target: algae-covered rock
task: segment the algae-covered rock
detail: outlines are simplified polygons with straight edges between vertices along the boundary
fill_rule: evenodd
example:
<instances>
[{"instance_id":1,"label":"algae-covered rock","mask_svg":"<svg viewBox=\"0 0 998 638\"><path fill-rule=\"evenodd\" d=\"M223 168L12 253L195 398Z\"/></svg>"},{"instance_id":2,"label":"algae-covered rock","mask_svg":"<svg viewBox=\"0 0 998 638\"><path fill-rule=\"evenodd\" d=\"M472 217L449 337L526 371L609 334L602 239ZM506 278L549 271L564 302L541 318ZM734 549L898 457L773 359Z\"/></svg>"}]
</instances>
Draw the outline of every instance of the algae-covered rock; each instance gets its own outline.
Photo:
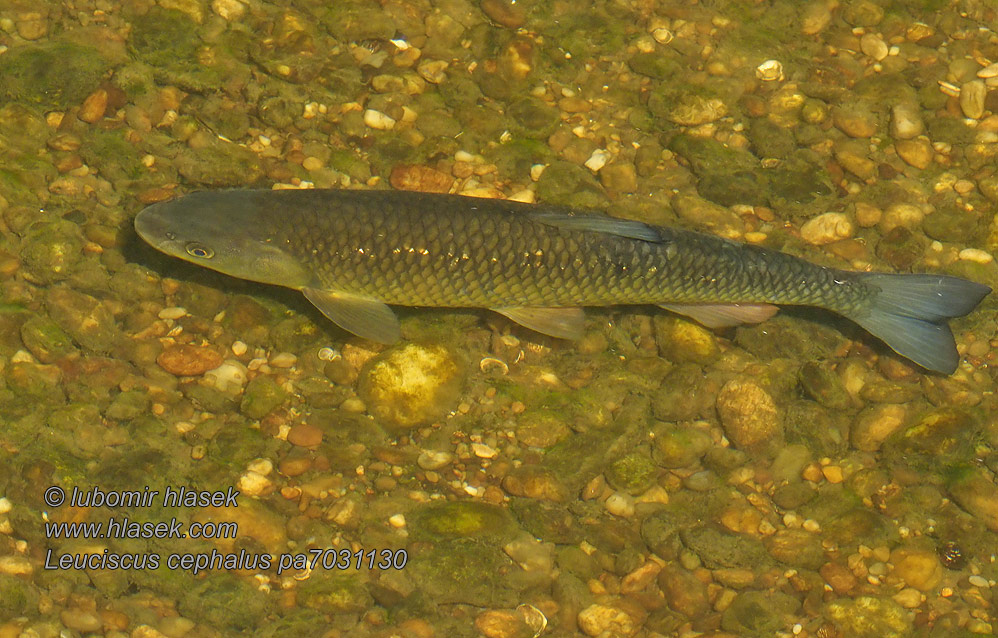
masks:
<instances>
[{"instance_id":1,"label":"algae-covered rock","mask_svg":"<svg viewBox=\"0 0 998 638\"><path fill-rule=\"evenodd\" d=\"M70 336L52 320L47 317L36 315L24 323L21 328L21 338L26 348L42 363L51 363L77 350L73 344Z\"/></svg>"},{"instance_id":2,"label":"algae-covered rock","mask_svg":"<svg viewBox=\"0 0 998 638\"><path fill-rule=\"evenodd\" d=\"M705 525L700 525L680 532L680 537L687 548L697 554L706 566L711 569L724 567L738 568L762 569L772 564L772 560L758 540L721 531Z\"/></svg>"},{"instance_id":3,"label":"algae-covered rock","mask_svg":"<svg viewBox=\"0 0 998 638\"><path fill-rule=\"evenodd\" d=\"M494 537L504 540L512 538L518 528L506 509L478 501L454 501L443 503L434 503L422 506L407 515L414 538L422 540L438 540L442 538L451 538Z\"/></svg>"},{"instance_id":4,"label":"algae-covered rock","mask_svg":"<svg viewBox=\"0 0 998 638\"><path fill-rule=\"evenodd\" d=\"M313 571L311 577L303 581L298 588L298 602L305 607L328 613L357 613L368 609L374 601L367 589L365 575L369 572L353 570L346 571L319 569Z\"/></svg>"},{"instance_id":5,"label":"algae-covered rock","mask_svg":"<svg viewBox=\"0 0 998 638\"><path fill-rule=\"evenodd\" d=\"M120 337L120 331L110 311L97 299L89 295L76 291L64 286L59 286L50 289L46 295L45 302L50 317L80 345L85 348L100 353L108 353Z\"/></svg>"},{"instance_id":6,"label":"algae-covered rock","mask_svg":"<svg viewBox=\"0 0 998 638\"><path fill-rule=\"evenodd\" d=\"M78 226L70 222L61 220L57 222L42 222L32 226L25 237L21 253L25 274L36 283L48 284L65 279L73 273L82 258L83 240Z\"/></svg>"},{"instance_id":7,"label":"algae-covered rock","mask_svg":"<svg viewBox=\"0 0 998 638\"><path fill-rule=\"evenodd\" d=\"M858 638L903 638L909 635L913 628L913 615L891 599L860 596L853 598L841 598L831 601L826 608L826 614L839 628L843 635Z\"/></svg>"},{"instance_id":8,"label":"algae-covered rock","mask_svg":"<svg viewBox=\"0 0 998 638\"><path fill-rule=\"evenodd\" d=\"M519 584L513 579L519 571L498 545L475 538L457 538L435 544L431 549L410 557L406 569L414 582L418 583L421 594L433 605L464 604L485 607L515 607L520 598L520 590L527 583Z\"/></svg>"},{"instance_id":9,"label":"algae-covered rock","mask_svg":"<svg viewBox=\"0 0 998 638\"><path fill-rule=\"evenodd\" d=\"M14 48L0 57L0 96L6 100L32 104L47 108L63 108L80 103L95 88L108 68L108 64L95 49L67 42L41 42Z\"/></svg>"},{"instance_id":10,"label":"algae-covered rock","mask_svg":"<svg viewBox=\"0 0 998 638\"><path fill-rule=\"evenodd\" d=\"M966 511L993 531L998 531L998 488L992 474L983 470L975 469L965 469L954 477L949 486L949 492L954 501Z\"/></svg>"},{"instance_id":11,"label":"algae-covered rock","mask_svg":"<svg viewBox=\"0 0 998 638\"><path fill-rule=\"evenodd\" d=\"M401 427L412 427L433 421L453 409L462 385L461 366L455 356L444 346L409 343L388 350L371 360L361 376L358 392L374 415L391 424Z\"/></svg>"},{"instance_id":12,"label":"algae-covered rock","mask_svg":"<svg viewBox=\"0 0 998 638\"><path fill-rule=\"evenodd\" d=\"M261 375L256 377L247 385L240 404L240 411L249 418L260 419L282 404L288 398L288 393L271 376Z\"/></svg>"},{"instance_id":13,"label":"algae-covered rock","mask_svg":"<svg viewBox=\"0 0 998 638\"><path fill-rule=\"evenodd\" d=\"M746 591L737 595L728 608L724 610L721 623L723 629L738 635L773 635L793 624L795 614L801 605L797 599L783 592Z\"/></svg>"},{"instance_id":14,"label":"algae-covered rock","mask_svg":"<svg viewBox=\"0 0 998 638\"><path fill-rule=\"evenodd\" d=\"M646 453L631 453L619 459L610 465L606 472L606 478L613 487L633 495L641 494L650 488L655 483L659 470Z\"/></svg>"},{"instance_id":15,"label":"algae-covered rock","mask_svg":"<svg viewBox=\"0 0 998 638\"><path fill-rule=\"evenodd\" d=\"M248 630L258 628L270 610L270 598L247 581L243 580L232 574L220 570L208 572L209 576L201 581L190 581L190 585L183 594L178 606L183 615L206 625L233 631ZM238 609L240 613L233 613L233 609Z\"/></svg>"},{"instance_id":16,"label":"algae-covered rock","mask_svg":"<svg viewBox=\"0 0 998 638\"><path fill-rule=\"evenodd\" d=\"M28 580L5 574L0 574L0 616L7 618L12 618L20 616L33 616L38 614L39 593L35 586Z\"/></svg>"},{"instance_id":17,"label":"algae-covered rock","mask_svg":"<svg viewBox=\"0 0 998 638\"><path fill-rule=\"evenodd\" d=\"M668 424L664 424L654 430L653 451L653 457L657 463L667 468L680 468L690 466L697 462L712 447L712 442L708 433L701 429Z\"/></svg>"}]
</instances>

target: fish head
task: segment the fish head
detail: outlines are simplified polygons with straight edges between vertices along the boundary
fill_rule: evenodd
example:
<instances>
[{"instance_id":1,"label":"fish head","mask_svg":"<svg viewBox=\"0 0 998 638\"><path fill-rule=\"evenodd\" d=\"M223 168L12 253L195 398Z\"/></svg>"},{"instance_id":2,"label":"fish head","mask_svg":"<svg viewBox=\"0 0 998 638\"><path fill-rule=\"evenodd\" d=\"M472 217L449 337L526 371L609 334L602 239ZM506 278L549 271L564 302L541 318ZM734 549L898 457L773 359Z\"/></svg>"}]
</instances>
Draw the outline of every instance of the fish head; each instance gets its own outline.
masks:
<instances>
[{"instance_id":1,"label":"fish head","mask_svg":"<svg viewBox=\"0 0 998 638\"><path fill-rule=\"evenodd\" d=\"M313 277L280 243L269 230L275 228L275 218L280 216L279 211L268 210L259 200L257 191L205 191L189 194L173 200L153 204L140 211L134 221L135 230L141 238L161 252L238 278L298 289L311 284Z\"/></svg>"}]
</instances>

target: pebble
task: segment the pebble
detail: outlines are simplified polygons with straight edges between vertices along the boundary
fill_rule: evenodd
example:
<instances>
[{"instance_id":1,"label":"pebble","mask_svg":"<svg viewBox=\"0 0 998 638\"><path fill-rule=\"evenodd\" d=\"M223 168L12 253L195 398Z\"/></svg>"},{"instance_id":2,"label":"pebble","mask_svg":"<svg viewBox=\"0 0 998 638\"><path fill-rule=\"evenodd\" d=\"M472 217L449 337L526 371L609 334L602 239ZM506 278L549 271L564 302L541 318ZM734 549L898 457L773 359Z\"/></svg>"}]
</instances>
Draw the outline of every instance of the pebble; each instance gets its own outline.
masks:
<instances>
[{"instance_id":1,"label":"pebble","mask_svg":"<svg viewBox=\"0 0 998 638\"><path fill-rule=\"evenodd\" d=\"M223 362L221 355L215 350L209 347L200 347L187 344L174 344L165 348L157 358L157 363L166 371L177 376L196 376L219 367Z\"/></svg>"},{"instance_id":2,"label":"pebble","mask_svg":"<svg viewBox=\"0 0 998 638\"><path fill-rule=\"evenodd\" d=\"M443 346L407 343L385 351L372 361L360 380L359 391L362 398L376 417L402 427L411 427L429 422L436 418L441 417L456 406L464 377L462 368L452 353Z\"/></svg>"},{"instance_id":3,"label":"pebble","mask_svg":"<svg viewBox=\"0 0 998 638\"><path fill-rule=\"evenodd\" d=\"M513 29L517 29L521 27L525 24L527 15L527 9L522 2L518 3L514 0L481 0L480 6L483 13L487 15L489 19L502 26Z\"/></svg>"},{"instance_id":4,"label":"pebble","mask_svg":"<svg viewBox=\"0 0 998 638\"><path fill-rule=\"evenodd\" d=\"M880 229L885 234L898 227L903 227L910 230L915 230L920 226L924 218L924 214L921 208L915 205L906 203L895 203L888 206L880 222Z\"/></svg>"},{"instance_id":5,"label":"pebble","mask_svg":"<svg viewBox=\"0 0 998 638\"><path fill-rule=\"evenodd\" d=\"M417 464L421 469L434 471L441 469L452 462L454 457L452 453L433 450L424 450L417 456Z\"/></svg>"},{"instance_id":6,"label":"pebble","mask_svg":"<svg viewBox=\"0 0 998 638\"><path fill-rule=\"evenodd\" d=\"M968 582L973 586L981 588L990 588L990 582L985 578L979 575L972 575L968 578Z\"/></svg>"},{"instance_id":7,"label":"pebble","mask_svg":"<svg viewBox=\"0 0 998 638\"><path fill-rule=\"evenodd\" d=\"M772 397L760 386L751 380L733 379L724 385L717 396L716 405L723 429L728 438L739 448L751 448L772 441L782 439L783 429L782 419Z\"/></svg>"},{"instance_id":8,"label":"pebble","mask_svg":"<svg viewBox=\"0 0 998 638\"><path fill-rule=\"evenodd\" d=\"M868 33L863 35L860 41L860 47L863 53L877 61L881 61L886 58L889 52L889 47L879 35L872 33Z\"/></svg>"},{"instance_id":9,"label":"pebble","mask_svg":"<svg viewBox=\"0 0 998 638\"><path fill-rule=\"evenodd\" d=\"M186 309L182 307L178 307L163 308L157 315L160 319L169 320L174 320L182 318L188 315L188 313Z\"/></svg>"},{"instance_id":10,"label":"pebble","mask_svg":"<svg viewBox=\"0 0 998 638\"><path fill-rule=\"evenodd\" d=\"M822 467L822 474L826 481L833 484L841 483L844 480L843 471L840 466L832 465Z\"/></svg>"},{"instance_id":11,"label":"pebble","mask_svg":"<svg viewBox=\"0 0 998 638\"><path fill-rule=\"evenodd\" d=\"M639 631L643 618L637 615L638 611L630 609L625 610L621 607L604 604L593 604L578 612L577 621L580 629L588 636L619 636L624 637L634 635Z\"/></svg>"},{"instance_id":12,"label":"pebble","mask_svg":"<svg viewBox=\"0 0 998 638\"><path fill-rule=\"evenodd\" d=\"M16 576L25 576L30 575L33 571L33 565L27 557L17 554L13 554L0 557L0 574Z\"/></svg>"},{"instance_id":13,"label":"pebble","mask_svg":"<svg viewBox=\"0 0 998 638\"><path fill-rule=\"evenodd\" d=\"M993 260L993 256L989 253L983 250L974 248L967 248L960 251L959 256L960 260L969 261L981 264L990 264Z\"/></svg>"},{"instance_id":14,"label":"pebble","mask_svg":"<svg viewBox=\"0 0 998 638\"><path fill-rule=\"evenodd\" d=\"M584 164L588 168L593 172L597 172L604 167L612 155L606 149L598 149L594 151Z\"/></svg>"},{"instance_id":15,"label":"pebble","mask_svg":"<svg viewBox=\"0 0 998 638\"><path fill-rule=\"evenodd\" d=\"M247 352L248 348L247 344L241 341L237 341L232 342L231 349L234 355L238 356L242 356Z\"/></svg>"},{"instance_id":16,"label":"pebble","mask_svg":"<svg viewBox=\"0 0 998 638\"><path fill-rule=\"evenodd\" d=\"M980 80L974 80L964 83L961 87L959 101L961 109L966 117L974 119L979 119L984 115L985 109L985 103L988 90L984 81Z\"/></svg>"},{"instance_id":17,"label":"pebble","mask_svg":"<svg viewBox=\"0 0 998 638\"><path fill-rule=\"evenodd\" d=\"M865 202L858 202L855 206L854 212L857 223L860 227L867 228L877 225L880 221L883 215L883 211L878 207Z\"/></svg>"},{"instance_id":18,"label":"pebble","mask_svg":"<svg viewBox=\"0 0 998 638\"><path fill-rule=\"evenodd\" d=\"M841 594L846 594L853 590L857 585L859 581L850 569L843 565L837 562L828 562L821 566L819 572L822 577L835 592Z\"/></svg>"},{"instance_id":19,"label":"pebble","mask_svg":"<svg viewBox=\"0 0 998 638\"><path fill-rule=\"evenodd\" d=\"M894 147L899 157L906 163L918 169L925 169L931 164L933 156L933 150L931 146L927 141L919 139L911 140L899 140L895 142Z\"/></svg>"},{"instance_id":20,"label":"pebble","mask_svg":"<svg viewBox=\"0 0 998 638\"><path fill-rule=\"evenodd\" d=\"M107 90L99 88L85 98L76 116L81 120L88 123L93 124L101 120L104 116L107 109L109 97Z\"/></svg>"},{"instance_id":21,"label":"pebble","mask_svg":"<svg viewBox=\"0 0 998 638\"><path fill-rule=\"evenodd\" d=\"M83 633L88 633L97 631L101 629L103 625L99 616L95 613L77 608L64 609L60 614L60 619L64 625L70 629Z\"/></svg>"},{"instance_id":22,"label":"pebble","mask_svg":"<svg viewBox=\"0 0 998 638\"><path fill-rule=\"evenodd\" d=\"M872 452L879 450L884 441L903 424L907 415L907 407L902 404L877 404L864 409L856 418L850 434L851 443L858 450Z\"/></svg>"},{"instance_id":23,"label":"pebble","mask_svg":"<svg viewBox=\"0 0 998 638\"><path fill-rule=\"evenodd\" d=\"M238 483L239 491L245 494L253 496L258 496L267 493L271 490L273 484L271 480L261 473L254 471L248 471L241 476Z\"/></svg>"},{"instance_id":24,"label":"pebble","mask_svg":"<svg viewBox=\"0 0 998 638\"><path fill-rule=\"evenodd\" d=\"M852 237L854 233L854 226L851 220L845 214L834 212L828 212L811 219L801 227L801 237L808 243L814 245L824 245Z\"/></svg>"},{"instance_id":25,"label":"pebble","mask_svg":"<svg viewBox=\"0 0 998 638\"><path fill-rule=\"evenodd\" d=\"M909 609L913 609L919 607L922 603L924 596L920 591L912 587L907 587L898 592L892 597L894 601L903 607Z\"/></svg>"},{"instance_id":26,"label":"pebble","mask_svg":"<svg viewBox=\"0 0 998 638\"><path fill-rule=\"evenodd\" d=\"M891 112L891 134L895 139L902 140L912 139L923 133L925 128L917 103L902 101L893 106Z\"/></svg>"},{"instance_id":27,"label":"pebble","mask_svg":"<svg viewBox=\"0 0 998 638\"><path fill-rule=\"evenodd\" d=\"M396 120L389 116L379 111L372 109L365 109L363 116L363 122L369 127L378 130L391 130L396 125Z\"/></svg>"},{"instance_id":28,"label":"pebble","mask_svg":"<svg viewBox=\"0 0 998 638\"><path fill-rule=\"evenodd\" d=\"M427 166L421 165L402 164L394 166L390 174L389 181L395 189L423 192L448 193L454 184L454 178L447 174Z\"/></svg>"},{"instance_id":29,"label":"pebble","mask_svg":"<svg viewBox=\"0 0 998 638\"><path fill-rule=\"evenodd\" d=\"M211 7L213 12L228 21L237 21L246 13L246 6L238 0L212 0Z\"/></svg>"},{"instance_id":30,"label":"pebble","mask_svg":"<svg viewBox=\"0 0 998 638\"><path fill-rule=\"evenodd\" d=\"M635 500L631 495L621 492L616 492L607 498L604 504L605 508L610 514L624 518L628 518L634 515L635 509Z\"/></svg>"},{"instance_id":31,"label":"pebble","mask_svg":"<svg viewBox=\"0 0 998 638\"><path fill-rule=\"evenodd\" d=\"M824 0L813 0L804 7L801 19L801 31L806 35L813 36L825 30L832 20L832 15L829 3Z\"/></svg>"},{"instance_id":32,"label":"pebble","mask_svg":"<svg viewBox=\"0 0 998 638\"><path fill-rule=\"evenodd\" d=\"M890 560L894 567L894 575L904 580L906 584L920 591L925 592L932 590L941 582L943 574L943 568L936 553L927 549L914 549L902 547L894 550L891 554Z\"/></svg>"},{"instance_id":33,"label":"pebble","mask_svg":"<svg viewBox=\"0 0 998 638\"><path fill-rule=\"evenodd\" d=\"M848 136L854 138L870 138L876 133L877 125L876 116L869 108L859 103L853 102L833 109L832 113L835 126Z\"/></svg>"},{"instance_id":34,"label":"pebble","mask_svg":"<svg viewBox=\"0 0 998 638\"><path fill-rule=\"evenodd\" d=\"M416 70L419 75L428 82L435 84L439 84L446 80L446 71L449 65L448 61L440 60L424 60L418 65Z\"/></svg>"},{"instance_id":35,"label":"pebble","mask_svg":"<svg viewBox=\"0 0 998 638\"><path fill-rule=\"evenodd\" d=\"M485 444L479 443L472 443L471 446L472 451L478 458L490 459L495 457L498 453L495 449Z\"/></svg>"},{"instance_id":36,"label":"pebble","mask_svg":"<svg viewBox=\"0 0 998 638\"><path fill-rule=\"evenodd\" d=\"M291 368L297 363L297 356L291 353L286 352L282 352L270 358L269 365L275 368Z\"/></svg>"},{"instance_id":37,"label":"pebble","mask_svg":"<svg viewBox=\"0 0 998 638\"><path fill-rule=\"evenodd\" d=\"M521 615L511 610L487 610L476 616L474 624L476 629L487 638L515 638L528 637L533 633Z\"/></svg>"},{"instance_id":38,"label":"pebble","mask_svg":"<svg viewBox=\"0 0 998 638\"><path fill-rule=\"evenodd\" d=\"M314 447L320 445L323 439L323 431L317 426L307 423L302 423L291 427L287 435L287 441L293 445L301 447Z\"/></svg>"},{"instance_id":39,"label":"pebble","mask_svg":"<svg viewBox=\"0 0 998 638\"><path fill-rule=\"evenodd\" d=\"M223 392L230 393L238 393L245 385L248 379L246 367L239 362L234 360L227 360L219 367L204 373L205 380L213 387Z\"/></svg>"}]
</instances>

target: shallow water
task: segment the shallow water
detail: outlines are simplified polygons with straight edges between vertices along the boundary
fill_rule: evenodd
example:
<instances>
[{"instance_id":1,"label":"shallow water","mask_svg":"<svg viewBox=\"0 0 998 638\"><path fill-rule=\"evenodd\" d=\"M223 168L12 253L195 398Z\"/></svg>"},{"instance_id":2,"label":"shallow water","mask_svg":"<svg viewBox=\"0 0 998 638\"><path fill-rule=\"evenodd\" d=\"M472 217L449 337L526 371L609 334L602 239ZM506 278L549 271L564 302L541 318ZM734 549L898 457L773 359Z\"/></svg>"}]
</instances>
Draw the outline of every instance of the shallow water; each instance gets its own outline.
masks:
<instances>
[{"instance_id":1,"label":"shallow water","mask_svg":"<svg viewBox=\"0 0 998 638\"><path fill-rule=\"evenodd\" d=\"M330 324L296 292L232 279L159 254L134 235L131 220L143 206L194 190L239 187L401 188L577 205L655 224L677 224L771 247L844 269L952 273L995 286L998 119L996 10L985 3L837 3L467 1L294 3L146 0L122 4L35 2L0 6L0 559L0 637L78 635L199 637L248 634L264 636L947 636L991 633L998 520L994 378L995 301L951 323L964 360L952 377L929 374L906 363L846 320L808 309L788 311L761 325L715 332L649 307L593 310L579 344L544 338L485 311L400 310L405 341L388 349L353 337Z\"/></svg>"}]
</instances>

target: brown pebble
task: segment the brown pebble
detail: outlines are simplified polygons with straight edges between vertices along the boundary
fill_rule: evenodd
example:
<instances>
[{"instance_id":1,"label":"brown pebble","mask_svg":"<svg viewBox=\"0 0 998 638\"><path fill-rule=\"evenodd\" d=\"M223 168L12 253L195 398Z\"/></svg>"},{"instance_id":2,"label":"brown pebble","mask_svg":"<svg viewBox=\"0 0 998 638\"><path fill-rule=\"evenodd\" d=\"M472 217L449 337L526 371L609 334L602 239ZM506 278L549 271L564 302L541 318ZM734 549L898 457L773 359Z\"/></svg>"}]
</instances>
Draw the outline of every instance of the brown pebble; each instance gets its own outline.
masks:
<instances>
[{"instance_id":1,"label":"brown pebble","mask_svg":"<svg viewBox=\"0 0 998 638\"><path fill-rule=\"evenodd\" d=\"M822 577L835 592L841 594L847 594L858 585L858 580L854 574L844 565L834 562L829 562L820 567L819 572Z\"/></svg>"},{"instance_id":2,"label":"brown pebble","mask_svg":"<svg viewBox=\"0 0 998 638\"><path fill-rule=\"evenodd\" d=\"M286 476L291 477L298 476L308 471L312 466L312 459L304 456L289 456L281 461L278 468L280 473Z\"/></svg>"},{"instance_id":3,"label":"brown pebble","mask_svg":"<svg viewBox=\"0 0 998 638\"><path fill-rule=\"evenodd\" d=\"M475 628L488 638L517 638L530 635L529 629L522 617L512 610L486 610L477 616L475 620Z\"/></svg>"},{"instance_id":4,"label":"brown pebble","mask_svg":"<svg viewBox=\"0 0 998 638\"><path fill-rule=\"evenodd\" d=\"M220 366L223 361L222 356L214 349L207 347L200 347L187 344L175 344L165 348L157 358L157 363L166 371L178 376L196 376Z\"/></svg>"},{"instance_id":5,"label":"brown pebble","mask_svg":"<svg viewBox=\"0 0 998 638\"><path fill-rule=\"evenodd\" d=\"M107 91L103 88L99 88L88 96L84 101L78 113L79 119L88 123L93 124L101 120L104 116L107 109L109 96Z\"/></svg>"},{"instance_id":6,"label":"brown pebble","mask_svg":"<svg viewBox=\"0 0 998 638\"><path fill-rule=\"evenodd\" d=\"M323 433L321 429L316 426L305 423L292 426L287 435L287 441L292 444L301 447L313 447L319 445L323 439Z\"/></svg>"},{"instance_id":7,"label":"brown pebble","mask_svg":"<svg viewBox=\"0 0 998 638\"><path fill-rule=\"evenodd\" d=\"M404 165L396 165L392 170L390 176L390 184L397 189L402 190L425 192L448 193L453 183L453 178L442 172L426 166L418 165Z\"/></svg>"},{"instance_id":8,"label":"brown pebble","mask_svg":"<svg viewBox=\"0 0 998 638\"><path fill-rule=\"evenodd\" d=\"M153 204L173 198L175 194L174 190L169 188L153 188L140 192L137 196L138 201L143 204Z\"/></svg>"}]
</instances>

